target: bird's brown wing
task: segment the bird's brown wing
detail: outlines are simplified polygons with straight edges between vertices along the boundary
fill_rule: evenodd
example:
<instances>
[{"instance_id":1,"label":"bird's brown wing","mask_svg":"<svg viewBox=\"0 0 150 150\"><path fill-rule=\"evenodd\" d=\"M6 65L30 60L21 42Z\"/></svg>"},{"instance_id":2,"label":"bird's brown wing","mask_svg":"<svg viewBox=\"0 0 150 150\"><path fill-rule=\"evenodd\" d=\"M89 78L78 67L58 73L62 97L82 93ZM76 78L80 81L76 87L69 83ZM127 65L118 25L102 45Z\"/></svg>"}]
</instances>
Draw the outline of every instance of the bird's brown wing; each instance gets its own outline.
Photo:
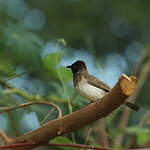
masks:
<instances>
[{"instance_id":1,"label":"bird's brown wing","mask_svg":"<svg viewBox=\"0 0 150 150\"><path fill-rule=\"evenodd\" d=\"M107 85L101 81L97 78L89 74L85 76L89 79L88 82L94 86L95 86L104 90L107 92L109 92L111 88Z\"/></svg>"}]
</instances>

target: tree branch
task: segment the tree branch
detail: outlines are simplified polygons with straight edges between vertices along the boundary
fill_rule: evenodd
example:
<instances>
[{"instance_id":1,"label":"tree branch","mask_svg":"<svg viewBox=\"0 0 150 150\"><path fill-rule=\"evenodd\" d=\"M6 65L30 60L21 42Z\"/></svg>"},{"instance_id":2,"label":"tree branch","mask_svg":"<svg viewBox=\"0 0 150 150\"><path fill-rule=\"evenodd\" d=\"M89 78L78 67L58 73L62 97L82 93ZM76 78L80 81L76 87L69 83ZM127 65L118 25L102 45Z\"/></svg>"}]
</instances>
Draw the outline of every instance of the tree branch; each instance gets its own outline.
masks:
<instances>
[{"instance_id":1,"label":"tree branch","mask_svg":"<svg viewBox=\"0 0 150 150\"><path fill-rule=\"evenodd\" d=\"M135 88L136 84L136 77L132 76L130 78L124 75L122 75L118 82L112 90L105 96L101 99L78 110L70 114L54 120L50 121L39 128L35 130L29 132L14 139L9 144L30 143L46 143L50 140L60 135L62 135L66 133L69 133L90 123L104 117L108 115L122 104L123 104L128 97L132 94ZM37 146L35 145L31 146L19 148L14 148L14 150L24 150L28 149L28 150L33 148Z\"/></svg>"},{"instance_id":2,"label":"tree branch","mask_svg":"<svg viewBox=\"0 0 150 150\"><path fill-rule=\"evenodd\" d=\"M6 145L12 142L12 139L7 136L1 129L0 132L0 137L1 137L3 141Z\"/></svg>"},{"instance_id":3,"label":"tree branch","mask_svg":"<svg viewBox=\"0 0 150 150\"><path fill-rule=\"evenodd\" d=\"M21 143L17 144L14 144L10 145L0 146L0 149L4 150L5 149L9 149L18 148L30 146L44 146L42 145L49 146L55 146L59 147L57 146L61 147L59 146L64 147L74 147L84 149L89 149L104 150L114 150L111 148L105 147L95 146L80 144L70 144L66 143L68 144L64 143L46 143L48 144L42 143L37 143L39 144L35 143Z\"/></svg>"},{"instance_id":4,"label":"tree branch","mask_svg":"<svg viewBox=\"0 0 150 150\"><path fill-rule=\"evenodd\" d=\"M115 150L113 149L108 147L96 146L87 145L79 144L70 144L66 143L68 144L64 143L50 143L44 144L40 143L36 144L38 143L21 143L17 144L14 144L10 145L0 146L0 149L3 150L8 149L12 149L16 148L15 149L23 147L32 146L36 145L37 146L45 146L43 145L47 146L51 146L64 147L72 147L84 149L89 149L104 150ZM149 150L150 148L138 148L136 149L127 149L130 150ZM123 148L122 148L122 150L128 150Z\"/></svg>"},{"instance_id":5,"label":"tree branch","mask_svg":"<svg viewBox=\"0 0 150 150\"><path fill-rule=\"evenodd\" d=\"M48 105L54 107L57 112L58 116L56 117L58 118L62 117L62 112L60 108L56 105L54 103L46 102L42 101L44 102L32 102L24 103L14 107L0 107L0 110L2 110L2 112L0 112L0 114L6 112L12 111L16 109L26 107L30 105L37 104L43 104Z\"/></svg>"}]
</instances>

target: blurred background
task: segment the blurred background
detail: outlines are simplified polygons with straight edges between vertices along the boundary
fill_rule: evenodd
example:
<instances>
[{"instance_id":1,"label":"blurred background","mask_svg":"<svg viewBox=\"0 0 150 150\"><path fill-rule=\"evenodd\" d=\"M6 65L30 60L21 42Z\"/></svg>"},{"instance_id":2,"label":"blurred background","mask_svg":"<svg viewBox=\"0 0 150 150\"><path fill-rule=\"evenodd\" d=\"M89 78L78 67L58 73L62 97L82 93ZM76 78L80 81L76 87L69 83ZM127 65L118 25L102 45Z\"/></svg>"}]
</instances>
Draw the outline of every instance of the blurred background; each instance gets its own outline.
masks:
<instances>
[{"instance_id":1,"label":"blurred background","mask_svg":"<svg viewBox=\"0 0 150 150\"><path fill-rule=\"evenodd\" d=\"M150 92L149 94L150 85L150 8L149 10L150 1L143 0L129 0L123 1L115 0L111 1L107 0L60 0L0 0L0 94L0 107L6 107L15 106L25 102L42 100L52 102L58 105L62 110L64 115L76 110L88 104L89 103L75 92L72 81L72 74L65 66L71 64L77 60L84 60L90 73L96 76L112 87L114 86L121 74L136 75L138 79L137 90L131 99L142 108L139 112L133 112L122 106L106 118L84 127L73 133L56 138L51 142L75 143L116 147L125 147L129 148L146 147L150 147ZM6 113L0 114L0 128L6 132L11 137L15 137L37 128L42 124L52 119L56 118L56 111L48 106L40 105L36 105ZM44 147L45 150L51 148ZM60 147L59 149L69 149ZM68 148L71 150L76 148ZM8 85L7 84L11 85L11 89Z\"/></svg>"}]
</instances>

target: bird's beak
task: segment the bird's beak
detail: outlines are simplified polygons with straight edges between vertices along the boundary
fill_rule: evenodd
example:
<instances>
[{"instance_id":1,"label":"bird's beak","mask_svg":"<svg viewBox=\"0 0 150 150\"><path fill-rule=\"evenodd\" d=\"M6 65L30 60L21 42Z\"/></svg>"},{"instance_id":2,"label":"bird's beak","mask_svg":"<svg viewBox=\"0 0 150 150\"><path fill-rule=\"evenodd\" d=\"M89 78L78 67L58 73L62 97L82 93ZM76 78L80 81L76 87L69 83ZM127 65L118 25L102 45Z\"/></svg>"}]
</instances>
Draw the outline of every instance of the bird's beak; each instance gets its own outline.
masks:
<instances>
[{"instance_id":1,"label":"bird's beak","mask_svg":"<svg viewBox=\"0 0 150 150\"><path fill-rule=\"evenodd\" d=\"M71 68L71 65L67 65L69 66L66 66L66 68Z\"/></svg>"}]
</instances>

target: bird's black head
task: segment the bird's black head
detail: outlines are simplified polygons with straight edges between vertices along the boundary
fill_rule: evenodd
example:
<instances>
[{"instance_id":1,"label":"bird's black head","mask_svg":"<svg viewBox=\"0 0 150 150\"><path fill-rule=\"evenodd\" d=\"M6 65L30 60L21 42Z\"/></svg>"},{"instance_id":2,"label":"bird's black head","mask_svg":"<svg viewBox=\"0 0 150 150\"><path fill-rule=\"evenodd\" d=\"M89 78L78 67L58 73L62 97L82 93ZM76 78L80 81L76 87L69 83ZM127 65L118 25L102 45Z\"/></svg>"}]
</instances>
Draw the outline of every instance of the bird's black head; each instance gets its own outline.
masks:
<instances>
[{"instance_id":1,"label":"bird's black head","mask_svg":"<svg viewBox=\"0 0 150 150\"><path fill-rule=\"evenodd\" d=\"M73 73L74 74L83 69L87 69L85 64L84 61L80 60L77 61L72 64L73 65L67 66L66 67L71 69Z\"/></svg>"}]
</instances>

